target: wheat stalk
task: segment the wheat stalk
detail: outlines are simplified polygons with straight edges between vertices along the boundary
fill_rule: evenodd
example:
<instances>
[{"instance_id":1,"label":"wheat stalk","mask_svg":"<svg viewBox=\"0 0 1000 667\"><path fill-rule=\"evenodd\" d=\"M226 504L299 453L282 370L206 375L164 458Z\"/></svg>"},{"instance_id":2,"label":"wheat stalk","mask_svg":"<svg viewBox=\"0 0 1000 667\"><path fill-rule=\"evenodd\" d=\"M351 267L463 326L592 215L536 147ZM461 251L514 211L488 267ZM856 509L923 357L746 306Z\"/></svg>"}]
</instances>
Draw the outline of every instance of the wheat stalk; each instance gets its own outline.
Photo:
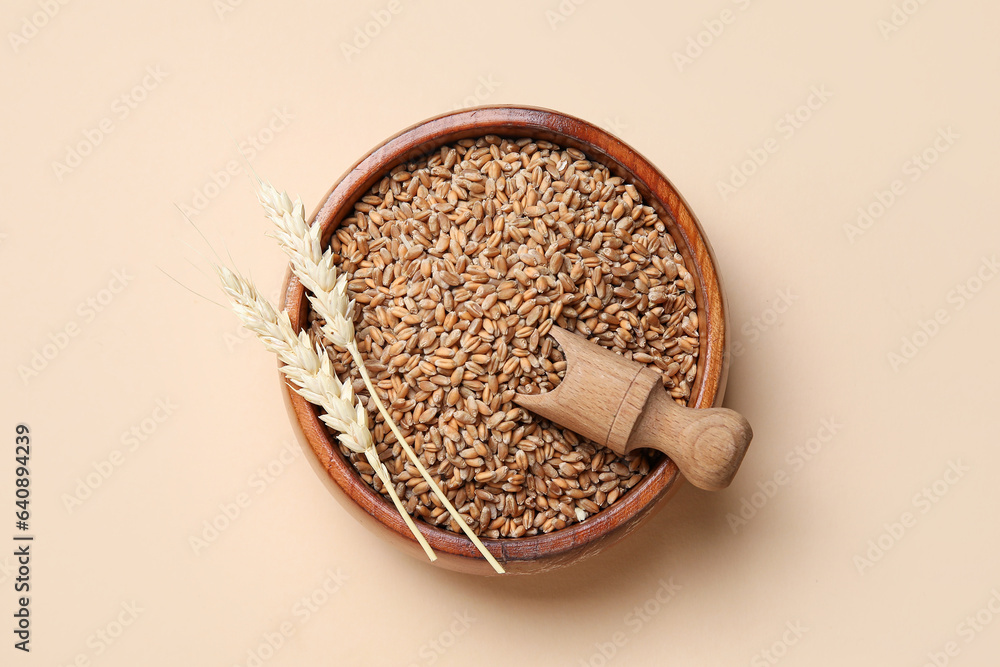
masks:
<instances>
[{"instance_id":1,"label":"wheat stalk","mask_svg":"<svg viewBox=\"0 0 1000 667\"><path fill-rule=\"evenodd\" d=\"M356 340L353 322L354 302L347 297L347 275L337 273L332 250L322 251L320 240L320 225L315 222L311 225L306 222L303 205L298 198L293 202L287 194L259 180L258 196L267 216L275 224L274 236L290 259L293 271L309 292L309 300L317 314L326 321L321 330L326 339L349 352L377 408L404 451L454 520L498 573L504 573L503 568L472 530L421 462L392 418L378 394L367 371Z\"/></svg>"},{"instance_id":2,"label":"wheat stalk","mask_svg":"<svg viewBox=\"0 0 1000 667\"><path fill-rule=\"evenodd\" d=\"M379 459L368 425L367 411L356 398L350 383L341 382L334 371L328 354L319 342L314 343L305 331L295 332L286 313L277 311L259 292L251 282L229 268L216 266L224 290L243 326L256 335L269 351L276 353L282 364L281 370L304 399L323 408L322 421L339 433L338 440L354 452L363 453L389 493L394 504L409 528L432 562L437 557L402 504L393 486L388 471Z\"/></svg>"}]
</instances>

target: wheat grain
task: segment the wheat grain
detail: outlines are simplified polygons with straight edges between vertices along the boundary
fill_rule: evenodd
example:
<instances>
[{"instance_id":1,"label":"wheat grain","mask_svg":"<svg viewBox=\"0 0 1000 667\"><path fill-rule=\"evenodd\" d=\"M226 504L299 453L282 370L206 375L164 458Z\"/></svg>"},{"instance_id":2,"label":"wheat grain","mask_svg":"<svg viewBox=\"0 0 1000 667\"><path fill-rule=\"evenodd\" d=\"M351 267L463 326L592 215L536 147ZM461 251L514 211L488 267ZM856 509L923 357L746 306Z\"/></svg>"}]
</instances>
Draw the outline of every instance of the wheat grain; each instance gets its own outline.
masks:
<instances>
[{"instance_id":1,"label":"wheat grain","mask_svg":"<svg viewBox=\"0 0 1000 667\"><path fill-rule=\"evenodd\" d=\"M359 200L329 241L339 272L347 277L347 297L358 303L353 313L361 359L346 350L331 348L336 371L354 381L355 390L387 405L396 427L375 420L372 434L406 506L432 523L457 531L459 527L421 485L417 468L385 437L397 427L441 483L453 504L479 534L492 538L530 535L560 529L611 505L650 470L647 455L620 457L513 405L514 392L551 391L565 372L565 359L548 333L553 325L577 331L596 343L661 371L664 386L679 403L686 403L695 385L699 342L694 280L659 214L637 188L575 148L562 149L548 141L485 137L461 140L432 155L394 167ZM312 327L319 332L325 321L314 307Z\"/></svg>"}]
</instances>

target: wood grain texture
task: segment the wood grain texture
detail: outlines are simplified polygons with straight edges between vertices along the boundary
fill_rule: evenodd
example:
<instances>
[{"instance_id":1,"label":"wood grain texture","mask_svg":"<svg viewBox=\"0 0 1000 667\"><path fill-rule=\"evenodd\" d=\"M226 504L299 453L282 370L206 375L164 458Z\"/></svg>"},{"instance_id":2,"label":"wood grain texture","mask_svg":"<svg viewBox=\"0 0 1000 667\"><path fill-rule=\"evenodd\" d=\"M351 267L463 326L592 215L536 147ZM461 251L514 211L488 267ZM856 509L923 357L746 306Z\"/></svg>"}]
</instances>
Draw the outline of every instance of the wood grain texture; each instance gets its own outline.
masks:
<instances>
[{"instance_id":1,"label":"wood grain texture","mask_svg":"<svg viewBox=\"0 0 1000 667\"><path fill-rule=\"evenodd\" d=\"M731 483L743 460L752 438L752 430L746 419L737 412L725 408L693 409L680 406L659 386L648 394L648 400L638 416L624 449L626 453L639 448L652 448L661 451L675 462L685 478L694 485L704 490L713 491L724 489Z\"/></svg>"},{"instance_id":2,"label":"wood grain texture","mask_svg":"<svg viewBox=\"0 0 1000 667\"><path fill-rule=\"evenodd\" d=\"M696 284L695 296L699 314L700 358L689 405L703 409L721 403L728 369L725 300L711 249L695 217L671 184L652 164L620 140L590 123L547 109L513 106L488 106L469 109L434 117L400 132L364 156L339 179L310 218L322 224L324 244L344 218L352 212L353 203L393 167L456 140L489 134L545 139L579 149L637 186L645 202L654 207L666 224ZM637 485L613 505L581 523L545 535L512 539L482 540L510 574L532 574L568 565L615 544L651 515L678 488L678 467L665 458ZM319 421L317 408L286 387L288 404L297 429L322 478L356 518L410 554L428 562L393 506L361 480ZM469 540L460 535L417 521L419 528L440 558L434 564L460 572L487 575L494 573ZM289 271L286 275L282 304L297 329L305 324L308 305L302 285Z\"/></svg>"},{"instance_id":3,"label":"wood grain texture","mask_svg":"<svg viewBox=\"0 0 1000 667\"><path fill-rule=\"evenodd\" d=\"M663 388L660 374L641 363L630 360L577 334L554 326L550 332L559 344L566 358L567 366L564 378L554 390L540 394L519 394L514 397L515 403L620 454L625 454L639 448L653 448L665 454L676 463L682 475L699 489L720 490L730 484L743 459L752 437L752 431L747 420L734 411L723 408L694 409L678 405Z\"/></svg>"}]
</instances>

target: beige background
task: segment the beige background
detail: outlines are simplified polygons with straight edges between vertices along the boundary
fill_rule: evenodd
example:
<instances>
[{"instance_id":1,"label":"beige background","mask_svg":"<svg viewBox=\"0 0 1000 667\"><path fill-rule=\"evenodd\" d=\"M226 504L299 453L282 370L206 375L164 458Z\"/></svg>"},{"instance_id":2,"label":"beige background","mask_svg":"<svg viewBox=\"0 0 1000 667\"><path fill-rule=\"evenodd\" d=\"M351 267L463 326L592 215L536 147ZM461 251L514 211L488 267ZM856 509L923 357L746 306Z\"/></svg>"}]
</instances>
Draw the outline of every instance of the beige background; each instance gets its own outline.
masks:
<instances>
[{"instance_id":1,"label":"beige background","mask_svg":"<svg viewBox=\"0 0 1000 667\"><path fill-rule=\"evenodd\" d=\"M1000 590L996 420L1000 286L986 261L1000 251L996 189L1000 148L996 2L901 2L892 32L893 0L806 3L783 0L694 3L560 2L445 3L369 0L347 3L192 2L99 3L11 0L0 9L3 143L0 255L6 372L0 378L6 446L0 449L0 543L11 544L14 424L29 423L33 436L33 652L22 655L5 628L0 664L249 665L274 665L605 665L923 665L994 665L1000 652ZM217 176L245 145L255 170L313 205L355 159L398 129L456 106L506 101L552 107L606 126L650 158L669 176L701 219L721 263L741 352L734 362L725 404L747 414L757 435L740 475L729 490L711 495L686 486L654 520L612 551L570 569L534 578L481 580L443 572L391 550L349 517L319 481L292 439L271 356L240 336L233 316L177 285L220 299L208 271L210 251L175 207L187 206L211 244L273 292L285 269L244 175ZM725 199L717 185L769 139L776 152ZM250 503L198 552L189 541L234 503L244 493ZM847 228L898 179L893 205L858 236ZM0 612L9 624L15 598L8 546L0 554ZM392 17L357 53L344 53L373 13ZM828 91L794 132L781 119L808 102L813 89ZM674 58L708 29L701 54L680 68ZM275 652L265 648L284 623L293 631ZM925 151L937 160L923 172L909 160ZM665 604L654 596L671 579L678 588ZM300 600L311 595L324 602L306 614ZM67 164L67 153L82 143L80 164Z\"/></svg>"}]
</instances>

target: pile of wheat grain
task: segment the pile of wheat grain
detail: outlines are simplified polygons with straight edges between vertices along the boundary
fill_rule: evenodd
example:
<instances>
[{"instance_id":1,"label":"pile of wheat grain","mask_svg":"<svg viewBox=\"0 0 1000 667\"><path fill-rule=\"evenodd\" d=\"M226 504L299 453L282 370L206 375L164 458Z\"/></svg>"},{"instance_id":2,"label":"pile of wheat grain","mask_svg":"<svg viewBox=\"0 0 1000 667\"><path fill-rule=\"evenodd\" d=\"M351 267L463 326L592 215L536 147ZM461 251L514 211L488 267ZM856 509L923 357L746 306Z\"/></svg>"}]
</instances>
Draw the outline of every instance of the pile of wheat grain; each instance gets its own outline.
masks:
<instances>
[{"instance_id":1,"label":"pile of wheat grain","mask_svg":"<svg viewBox=\"0 0 1000 667\"><path fill-rule=\"evenodd\" d=\"M636 188L575 148L562 148L549 142L488 136L447 145L425 158L395 168L363 197L333 235L330 246L356 305L354 326L363 361L395 422L474 531L486 537L516 537L550 532L578 522L615 502L648 472L651 460L643 454L621 457L512 404L514 393L546 391L557 385L566 368L562 353L547 333L554 324L583 334L599 344L661 371L665 388L678 403L686 404L697 371L698 327L693 280L656 210L644 203ZM407 511L454 531L458 528L378 415L372 431L378 452ZM348 352L328 344L340 377L350 377L360 401L371 400ZM384 494L386 490L364 455L341 447L365 481ZM312 314L315 339L324 320Z\"/></svg>"}]
</instances>

